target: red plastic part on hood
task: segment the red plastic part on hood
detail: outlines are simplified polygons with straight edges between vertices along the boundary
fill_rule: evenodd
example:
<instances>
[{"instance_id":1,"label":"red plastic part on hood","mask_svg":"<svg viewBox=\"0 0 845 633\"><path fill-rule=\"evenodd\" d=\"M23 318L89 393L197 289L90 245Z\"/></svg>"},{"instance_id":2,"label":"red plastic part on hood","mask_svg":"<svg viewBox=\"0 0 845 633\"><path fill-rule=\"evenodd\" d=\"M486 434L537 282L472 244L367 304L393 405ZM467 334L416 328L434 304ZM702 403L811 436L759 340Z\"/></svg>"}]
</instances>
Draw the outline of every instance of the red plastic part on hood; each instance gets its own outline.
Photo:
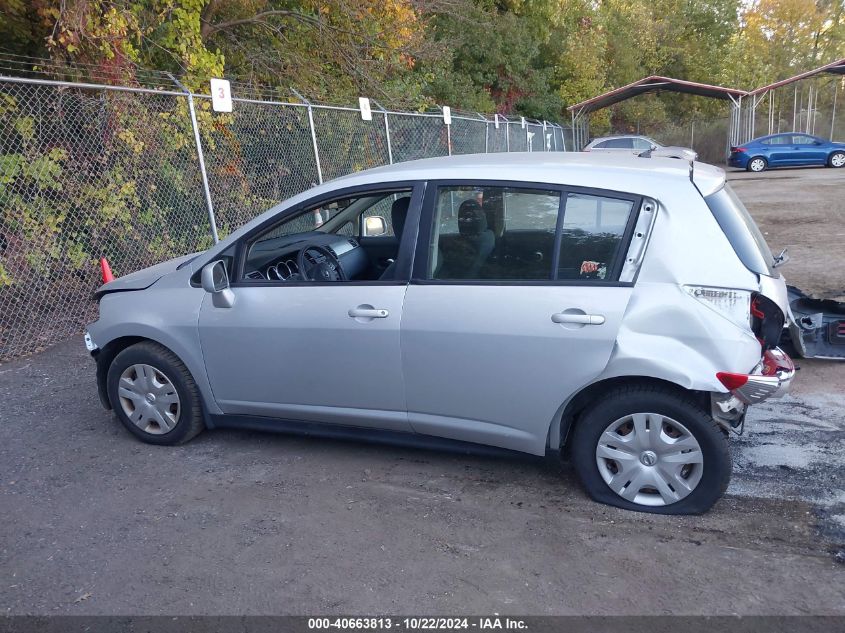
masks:
<instances>
[{"instance_id":1,"label":"red plastic part on hood","mask_svg":"<svg viewBox=\"0 0 845 633\"><path fill-rule=\"evenodd\" d=\"M114 280L114 276L112 272L109 264L106 258L102 256L100 263L102 274L102 279L103 283L107 283Z\"/></svg>"},{"instance_id":2,"label":"red plastic part on hood","mask_svg":"<svg viewBox=\"0 0 845 633\"><path fill-rule=\"evenodd\" d=\"M728 372L718 372L716 375L717 378L727 389L732 390L737 389L745 385L748 380L748 375Z\"/></svg>"}]
</instances>

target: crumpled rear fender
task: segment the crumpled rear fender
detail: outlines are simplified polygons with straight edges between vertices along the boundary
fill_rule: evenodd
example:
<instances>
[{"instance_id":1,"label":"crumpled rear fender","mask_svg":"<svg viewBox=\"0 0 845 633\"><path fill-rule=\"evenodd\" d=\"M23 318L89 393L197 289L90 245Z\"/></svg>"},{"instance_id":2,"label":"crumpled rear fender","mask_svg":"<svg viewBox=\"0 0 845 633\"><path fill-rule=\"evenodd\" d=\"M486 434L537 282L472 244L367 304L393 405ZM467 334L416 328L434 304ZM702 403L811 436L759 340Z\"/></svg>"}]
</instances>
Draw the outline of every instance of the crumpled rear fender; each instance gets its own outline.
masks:
<instances>
[{"instance_id":1,"label":"crumpled rear fender","mask_svg":"<svg viewBox=\"0 0 845 633\"><path fill-rule=\"evenodd\" d=\"M633 294L618 334L616 344L604 371L595 381L624 376L647 376L672 382L686 389L723 393L728 390L716 379L716 373L722 371L743 373L751 370L760 361L761 347L750 329L744 330L713 310L707 308L675 284L640 284Z\"/></svg>"}]
</instances>

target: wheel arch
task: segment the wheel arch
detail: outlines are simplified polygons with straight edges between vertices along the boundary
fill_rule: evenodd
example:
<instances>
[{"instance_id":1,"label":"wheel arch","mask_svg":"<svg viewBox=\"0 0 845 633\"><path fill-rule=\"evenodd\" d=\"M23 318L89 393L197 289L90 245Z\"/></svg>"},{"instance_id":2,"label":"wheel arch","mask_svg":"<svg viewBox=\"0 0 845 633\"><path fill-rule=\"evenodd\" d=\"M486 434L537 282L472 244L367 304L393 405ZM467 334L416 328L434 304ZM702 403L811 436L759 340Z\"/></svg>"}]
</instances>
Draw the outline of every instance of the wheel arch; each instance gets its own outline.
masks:
<instances>
[{"instance_id":1,"label":"wheel arch","mask_svg":"<svg viewBox=\"0 0 845 633\"><path fill-rule=\"evenodd\" d=\"M136 336L125 336L114 339L105 345L93 354L96 364L96 374L98 393L101 403L106 409L111 410L113 407L108 395L107 388L107 379L108 371L114 359L120 352L137 343L145 341L158 342L144 337Z\"/></svg>"},{"instance_id":2,"label":"wheel arch","mask_svg":"<svg viewBox=\"0 0 845 633\"><path fill-rule=\"evenodd\" d=\"M200 388L200 394L203 393L202 380L192 368L189 362L171 346L149 336L133 335L124 335L112 339L94 354L97 368L96 372L98 393L101 403L106 409L111 410L113 406L108 395L107 382L109 368L118 354L136 344L144 342L150 342L160 346L178 358L185 366L190 375ZM209 419L205 397L201 397L204 418L208 427Z\"/></svg>"},{"instance_id":3,"label":"wheel arch","mask_svg":"<svg viewBox=\"0 0 845 633\"><path fill-rule=\"evenodd\" d=\"M831 162L834 155L839 154L845 154L845 149L833 149L833 150L829 152L828 157L827 155L826 163L828 166L831 165Z\"/></svg>"},{"instance_id":4,"label":"wheel arch","mask_svg":"<svg viewBox=\"0 0 845 633\"><path fill-rule=\"evenodd\" d=\"M562 406L551 425L548 437L548 448L554 452L559 451L562 456L567 457L572 432L579 418L589 405L607 393L621 386L641 386L660 387L687 397L692 394L696 399L700 399L702 407L708 410L710 405L710 396L707 392L688 389L675 382L650 376L618 376L604 379L587 385L574 395Z\"/></svg>"}]
</instances>

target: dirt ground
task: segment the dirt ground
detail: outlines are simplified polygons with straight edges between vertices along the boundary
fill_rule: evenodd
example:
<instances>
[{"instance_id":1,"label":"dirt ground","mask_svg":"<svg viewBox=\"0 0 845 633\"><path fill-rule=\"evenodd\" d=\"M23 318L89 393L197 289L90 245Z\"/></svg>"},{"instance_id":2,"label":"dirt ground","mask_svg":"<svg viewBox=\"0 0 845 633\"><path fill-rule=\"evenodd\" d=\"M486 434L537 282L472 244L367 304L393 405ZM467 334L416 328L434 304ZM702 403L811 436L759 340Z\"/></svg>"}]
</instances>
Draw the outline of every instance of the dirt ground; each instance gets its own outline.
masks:
<instances>
[{"instance_id":1,"label":"dirt ground","mask_svg":"<svg viewBox=\"0 0 845 633\"><path fill-rule=\"evenodd\" d=\"M703 517L674 517L631 513L595 504L586 497L569 467L541 459L504 459L236 431L208 432L181 448L160 448L137 443L98 403L92 364L79 336L35 356L0 366L0 613L17 614L445 614L464 613L567 614L845 614L845 363L803 361L792 395L753 409L744 435L733 442L734 475L726 497ZM793 260L785 269L794 285L819 293L843 292L845 250L834 248L842 206L838 185L845 171L805 170L732 177L740 194L769 235L772 246L789 245Z\"/></svg>"},{"instance_id":2,"label":"dirt ground","mask_svg":"<svg viewBox=\"0 0 845 633\"><path fill-rule=\"evenodd\" d=\"M845 170L824 168L790 168L774 170L757 174L733 169L728 169L728 177L734 189L746 205L765 235L770 248L776 254L786 246L791 259L781 270L788 283L799 288L811 296L845 301Z\"/></svg>"}]
</instances>

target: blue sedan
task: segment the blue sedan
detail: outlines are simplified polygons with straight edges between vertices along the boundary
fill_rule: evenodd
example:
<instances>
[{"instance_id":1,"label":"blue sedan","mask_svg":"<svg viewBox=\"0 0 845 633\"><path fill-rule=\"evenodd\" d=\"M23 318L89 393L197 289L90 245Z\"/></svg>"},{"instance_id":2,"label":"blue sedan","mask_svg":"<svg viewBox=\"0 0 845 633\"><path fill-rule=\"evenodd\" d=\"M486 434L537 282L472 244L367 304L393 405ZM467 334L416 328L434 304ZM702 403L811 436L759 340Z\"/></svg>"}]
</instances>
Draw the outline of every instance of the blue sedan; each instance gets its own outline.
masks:
<instances>
[{"instance_id":1,"label":"blue sedan","mask_svg":"<svg viewBox=\"0 0 845 633\"><path fill-rule=\"evenodd\" d=\"M845 143L834 142L806 134L794 133L783 133L758 138L731 149L729 164L735 167L743 168L753 172L761 172L769 168L787 166L821 165L839 168L845 166Z\"/></svg>"}]
</instances>

